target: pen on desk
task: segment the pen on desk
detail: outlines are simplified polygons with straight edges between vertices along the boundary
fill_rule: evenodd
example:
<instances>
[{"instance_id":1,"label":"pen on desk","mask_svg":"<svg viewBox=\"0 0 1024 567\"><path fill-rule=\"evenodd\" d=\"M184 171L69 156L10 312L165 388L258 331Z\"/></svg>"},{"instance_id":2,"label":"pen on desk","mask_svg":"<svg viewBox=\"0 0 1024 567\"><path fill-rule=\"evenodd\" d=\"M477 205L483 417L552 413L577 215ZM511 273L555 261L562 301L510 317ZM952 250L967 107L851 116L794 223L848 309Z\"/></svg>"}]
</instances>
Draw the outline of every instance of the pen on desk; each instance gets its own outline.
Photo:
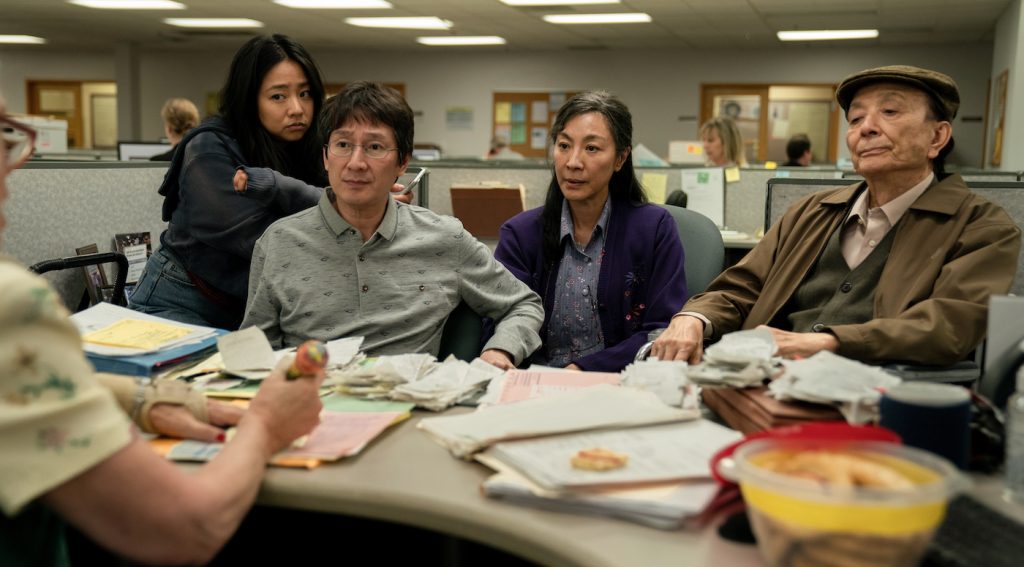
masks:
<instances>
[{"instance_id":1,"label":"pen on desk","mask_svg":"<svg viewBox=\"0 0 1024 567\"><path fill-rule=\"evenodd\" d=\"M295 358L286 373L287 380L294 380L303 376L314 376L316 372L325 368L329 358L328 352L324 343L314 340L308 340L300 345L297 350Z\"/></svg>"},{"instance_id":2,"label":"pen on desk","mask_svg":"<svg viewBox=\"0 0 1024 567\"><path fill-rule=\"evenodd\" d=\"M396 193L398 195L402 195L410 193L414 187L419 184L424 176L428 172L428 168L421 168L419 172L415 176L409 184L405 186L402 190Z\"/></svg>"}]
</instances>

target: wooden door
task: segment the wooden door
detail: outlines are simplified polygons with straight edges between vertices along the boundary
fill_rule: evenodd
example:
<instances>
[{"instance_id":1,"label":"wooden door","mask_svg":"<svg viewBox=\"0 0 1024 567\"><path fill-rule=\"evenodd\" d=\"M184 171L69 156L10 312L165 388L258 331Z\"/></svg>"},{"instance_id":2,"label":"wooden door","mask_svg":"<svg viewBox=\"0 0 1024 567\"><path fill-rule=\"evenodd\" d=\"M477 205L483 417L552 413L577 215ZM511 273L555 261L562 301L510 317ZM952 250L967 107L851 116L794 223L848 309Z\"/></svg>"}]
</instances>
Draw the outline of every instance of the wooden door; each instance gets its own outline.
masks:
<instances>
[{"instance_id":1,"label":"wooden door","mask_svg":"<svg viewBox=\"0 0 1024 567\"><path fill-rule=\"evenodd\" d=\"M43 81L31 80L27 82L28 94L28 113L34 115L50 116L68 121L68 148L78 148L83 147L82 105L81 94L82 87L81 82L69 81Z\"/></svg>"}]
</instances>

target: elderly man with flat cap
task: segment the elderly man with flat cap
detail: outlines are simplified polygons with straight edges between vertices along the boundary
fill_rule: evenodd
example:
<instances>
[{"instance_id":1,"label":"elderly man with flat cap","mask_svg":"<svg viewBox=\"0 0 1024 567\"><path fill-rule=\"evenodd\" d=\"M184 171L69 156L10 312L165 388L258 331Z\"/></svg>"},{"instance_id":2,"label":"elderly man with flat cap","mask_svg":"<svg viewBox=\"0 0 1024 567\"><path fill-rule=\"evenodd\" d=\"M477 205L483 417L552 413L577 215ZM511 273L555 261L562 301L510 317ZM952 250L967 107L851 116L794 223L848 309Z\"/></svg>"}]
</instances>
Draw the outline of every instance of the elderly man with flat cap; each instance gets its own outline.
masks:
<instances>
[{"instance_id":1,"label":"elderly man with flat cap","mask_svg":"<svg viewBox=\"0 0 1024 567\"><path fill-rule=\"evenodd\" d=\"M827 349L852 359L879 364L898 362L928 365L948 365L965 359L985 335L988 296L1007 292L1013 282L1020 245L1020 230L1001 208L970 192L959 174L946 175L942 165L953 147L951 123L959 107L959 91L953 79L941 73L909 66L890 66L862 71L843 80L835 95L848 120L847 143L855 169L865 180L849 187L815 193L794 204L742 261L719 276L705 292L690 299L651 348L653 357L700 362L705 340L715 341L727 332L764 326L771 330L783 357L804 357Z\"/></svg>"}]
</instances>

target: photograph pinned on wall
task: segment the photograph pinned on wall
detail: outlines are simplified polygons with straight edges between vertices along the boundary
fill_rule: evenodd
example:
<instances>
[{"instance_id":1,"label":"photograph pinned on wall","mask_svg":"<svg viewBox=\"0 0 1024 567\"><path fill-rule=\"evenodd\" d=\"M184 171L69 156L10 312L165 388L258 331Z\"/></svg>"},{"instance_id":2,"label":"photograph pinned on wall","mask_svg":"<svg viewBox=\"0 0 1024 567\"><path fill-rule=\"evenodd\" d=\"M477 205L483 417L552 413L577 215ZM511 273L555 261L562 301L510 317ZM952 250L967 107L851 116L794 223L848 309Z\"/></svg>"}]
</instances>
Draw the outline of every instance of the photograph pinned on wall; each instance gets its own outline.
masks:
<instances>
[{"instance_id":1,"label":"photograph pinned on wall","mask_svg":"<svg viewBox=\"0 0 1024 567\"><path fill-rule=\"evenodd\" d=\"M151 236L149 232L138 232L136 233L125 233L115 234L114 238L115 250L126 256L129 264L126 282L133 286L138 280L142 273L148 258L152 254Z\"/></svg>"},{"instance_id":2,"label":"photograph pinned on wall","mask_svg":"<svg viewBox=\"0 0 1024 567\"><path fill-rule=\"evenodd\" d=\"M108 297L105 297L103 292L108 286L106 275L103 269L98 265L83 266L82 269L86 284L86 292L88 293L90 304L94 304L103 301L108 301ZM93 243L88 245L76 248L76 255L80 256L90 254L99 253L97 244Z\"/></svg>"}]
</instances>

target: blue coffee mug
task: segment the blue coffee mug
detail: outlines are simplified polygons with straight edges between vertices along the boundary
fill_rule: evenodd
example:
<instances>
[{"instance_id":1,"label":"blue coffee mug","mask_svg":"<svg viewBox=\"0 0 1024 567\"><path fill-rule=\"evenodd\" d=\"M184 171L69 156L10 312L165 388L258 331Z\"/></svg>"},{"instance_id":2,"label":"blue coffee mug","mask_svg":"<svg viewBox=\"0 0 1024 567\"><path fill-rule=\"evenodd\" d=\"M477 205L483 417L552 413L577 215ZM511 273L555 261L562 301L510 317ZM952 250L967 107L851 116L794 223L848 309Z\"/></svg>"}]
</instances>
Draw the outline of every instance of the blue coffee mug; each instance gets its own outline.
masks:
<instances>
[{"instance_id":1,"label":"blue coffee mug","mask_svg":"<svg viewBox=\"0 0 1024 567\"><path fill-rule=\"evenodd\" d=\"M921 382L906 382L890 388L883 396L880 403L880 425L899 434L904 444L929 451L947 459L961 469L966 469L969 460L971 404L969 390L959 386Z\"/></svg>"}]
</instances>

